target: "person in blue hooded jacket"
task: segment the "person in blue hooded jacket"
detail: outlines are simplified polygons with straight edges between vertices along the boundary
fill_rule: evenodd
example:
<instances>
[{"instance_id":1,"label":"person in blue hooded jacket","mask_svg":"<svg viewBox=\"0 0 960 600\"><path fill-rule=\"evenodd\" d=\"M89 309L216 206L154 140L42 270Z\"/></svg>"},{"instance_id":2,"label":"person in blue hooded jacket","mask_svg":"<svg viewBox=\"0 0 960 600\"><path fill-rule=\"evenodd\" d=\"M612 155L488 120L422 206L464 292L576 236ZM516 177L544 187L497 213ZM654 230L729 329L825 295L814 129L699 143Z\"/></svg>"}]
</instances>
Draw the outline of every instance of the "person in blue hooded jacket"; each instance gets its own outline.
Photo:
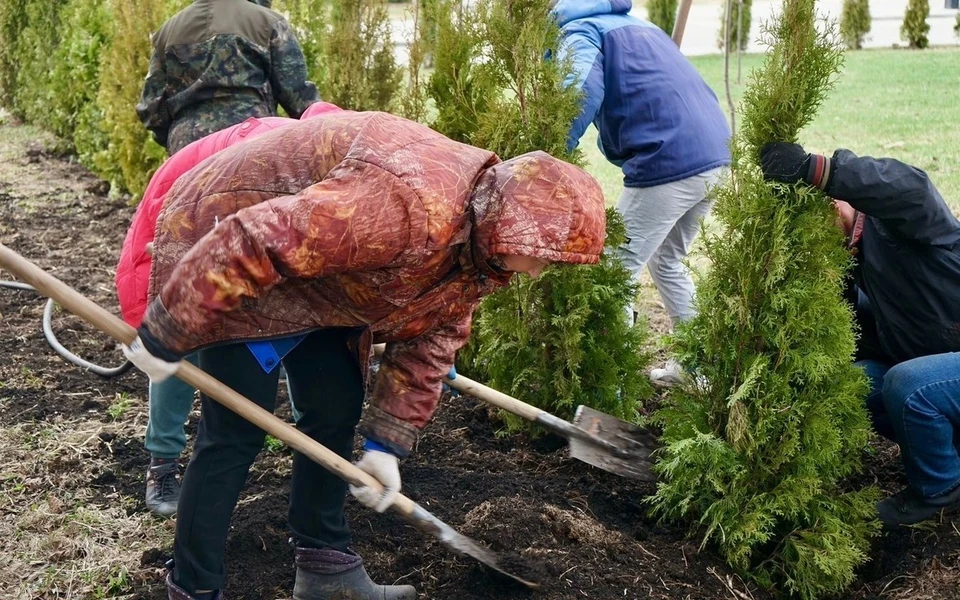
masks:
<instances>
[{"instance_id":1,"label":"person in blue hooded jacket","mask_svg":"<svg viewBox=\"0 0 960 600\"><path fill-rule=\"evenodd\" d=\"M598 146L607 159L622 169L624 187L616 208L623 215L629 240L616 252L636 282L647 265L673 324L693 318L694 284L683 262L704 218L713 206L707 190L716 183L730 160L729 144L730 131L715 94L667 34L653 24L630 16L631 0L557 0L551 9L561 28L560 57L571 57L574 69L566 84L579 86L583 93L581 114L572 122L567 145L574 149L591 122L599 131ZM683 373L677 362L669 360L665 368L651 371L652 382L666 386L677 382ZM633 306L625 307L631 321L634 317Z\"/></svg>"}]
</instances>

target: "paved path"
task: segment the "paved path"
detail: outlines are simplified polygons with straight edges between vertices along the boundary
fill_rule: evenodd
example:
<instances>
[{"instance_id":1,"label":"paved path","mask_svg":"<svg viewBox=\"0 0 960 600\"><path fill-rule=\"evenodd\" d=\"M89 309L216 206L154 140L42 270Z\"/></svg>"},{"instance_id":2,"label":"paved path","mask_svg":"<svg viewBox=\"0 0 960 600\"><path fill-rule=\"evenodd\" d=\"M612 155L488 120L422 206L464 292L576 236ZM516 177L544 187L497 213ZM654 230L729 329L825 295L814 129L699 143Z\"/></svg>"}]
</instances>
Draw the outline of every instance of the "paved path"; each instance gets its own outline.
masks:
<instances>
[{"instance_id":1,"label":"paved path","mask_svg":"<svg viewBox=\"0 0 960 600\"><path fill-rule=\"evenodd\" d=\"M701 55L721 52L716 46L720 35L722 0L694 0L689 17L681 48L686 55ZM864 44L867 48L904 46L899 33L903 16L908 0L870 0L872 28ZM931 27L928 37L932 45L956 45L960 44L953 31L957 10L945 9L943 0L930 0L931 12L928 22ZM782 5L781 0L754 0L752 15L751 43L748 47L748 52L762 52L765 48L756 42L760 21L769 19ZM407 40L411 39L412 22L401 20L392 20L392 32L398 61L405 65L407 60ZM819 11L828 18L839 20L842 6L842 0L818 0L817 5ZM646 8L638 8L631 13L640 18L646 18Z\"/></svg>"},{"instance_id":2,"label":"paved path","mask_svg":"<svg viewBox=\"0 0 960 600\"><path fill-rule=\"evenodd\" d=\"M720 37L722 3L715 0L694 0L681 47L686 55L696 55L718 53L717 41ZM864 47L889 47L906 44L900 39L899 31L908 0L871 0L870 5L872 28L865 41ZM957 10L943 9L943 0L931 0L931 12L928 22L931 27L928 37L932 45L957 45L958 41L953 31ZM760 22L768 19L781 9L782 2L769 0L754 0L752 15L751 43L747 51L761 52L765 49L756 42ZM842 7L842 0L818 0L817 5L818 11L829 18L839 20ZM645 9L633 10L635 16L645 19Z\"/></svg>"}]
</instances>

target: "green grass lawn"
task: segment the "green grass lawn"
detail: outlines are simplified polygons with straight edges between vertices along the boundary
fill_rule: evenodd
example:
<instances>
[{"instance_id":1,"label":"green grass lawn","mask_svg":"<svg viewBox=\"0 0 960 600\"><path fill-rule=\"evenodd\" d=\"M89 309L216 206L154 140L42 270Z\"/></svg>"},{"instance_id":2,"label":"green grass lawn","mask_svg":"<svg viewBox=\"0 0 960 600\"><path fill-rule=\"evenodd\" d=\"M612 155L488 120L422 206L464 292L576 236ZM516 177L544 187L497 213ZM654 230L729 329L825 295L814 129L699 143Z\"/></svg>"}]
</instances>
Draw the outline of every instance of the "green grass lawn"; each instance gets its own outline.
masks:
<instances>
[{"instance_id":1,"label":"green grass lawn","mask_svg":"<svg viewBox=\"0 0 960 600\"><path fill-rule=\"evenodd\" d=\"M821 108L815 121L802 132L800 141L811 151L830 154L838 147L848 148L861 155L894 157L927 171L953 210L960 213L960 67L960 49L951 48L922 51L894 50L865 50L847 53L844 68L830 96ZM596 147L596 131L592 126L581 142L590 164L589 170L602 183L609 203L615 203L621 188L620 170L607 163ZM723 77L724 63L722 56L703 56L690 58L717 94L726 111L726 96ZM747 83L750 71L762 64L763 55L743 55L741 84L736 84L736 63L731 59L731 94L737 103Z\"/></svg>"}]
</instances>

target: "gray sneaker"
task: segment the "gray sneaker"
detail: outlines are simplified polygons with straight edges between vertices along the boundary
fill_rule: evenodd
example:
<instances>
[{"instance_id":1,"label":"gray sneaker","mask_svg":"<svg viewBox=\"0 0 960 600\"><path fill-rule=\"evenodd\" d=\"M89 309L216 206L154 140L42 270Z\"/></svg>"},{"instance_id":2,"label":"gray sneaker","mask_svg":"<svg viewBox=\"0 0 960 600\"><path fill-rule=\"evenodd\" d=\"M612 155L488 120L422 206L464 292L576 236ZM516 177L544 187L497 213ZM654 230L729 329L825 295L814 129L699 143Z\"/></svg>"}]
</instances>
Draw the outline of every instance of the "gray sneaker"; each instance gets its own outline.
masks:
<instances>
[{"instance_id":1,"label":"gray sneaker","mask_svg":"<svg viewBox=\"0 0 960 600\"><path fill-rule=\"evenodd\" d=\"M145 501L148 508L154 514L164 517L171 517L176 514L181 488L181 474L179 462L175 459L159 459L153 458L147 473Z\"/></svg>"},{"instance_id":2,"label":"gray sneaker","mask_svg":"<svg viewBox=\"0 0 960 600\"><path fill-rule=\"evenodd\" d=\"M663 368L656 368L651 370L649 376L651 381L656 387L665 388L669 388L684 382L689 376L678 362L669 358Z\"/></svg>"}]
</instances>

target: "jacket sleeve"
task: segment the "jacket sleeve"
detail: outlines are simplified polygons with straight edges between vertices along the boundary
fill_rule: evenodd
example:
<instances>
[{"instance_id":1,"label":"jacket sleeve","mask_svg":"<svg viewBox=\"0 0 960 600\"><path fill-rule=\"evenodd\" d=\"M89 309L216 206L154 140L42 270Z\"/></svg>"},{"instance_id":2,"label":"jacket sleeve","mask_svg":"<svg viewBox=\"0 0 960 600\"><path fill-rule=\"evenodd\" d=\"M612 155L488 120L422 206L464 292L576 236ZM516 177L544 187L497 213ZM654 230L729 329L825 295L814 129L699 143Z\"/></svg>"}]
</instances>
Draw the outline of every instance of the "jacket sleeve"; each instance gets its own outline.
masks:
<instances>
[{"instance_id":1,"label":"jacket sleeve","mask_svg":"<svg viewBox=\"0 0 960 600\"><path fill-rule=\"evenodd\" d=\"M454 363L456 353L469 339L473 308L476 303L466 307L454 307L462 310L467 307L467 312L410 341L388 343L382 359L375 390L358 428L361 434L380 443L399 456L409 455L419 433L434 414L441 393L442 383Z\"/></svg>"},{"instance_id":2,"label":"jacket sleeve","mask_svg":"<svg viewBox=\"0 0 960 600\"><path fill-rule=\"evenodd\" d=\"M410 244L409 217L407 207L415 202L413 191L386 171L359 161L345 161L328 178L295 195L273 199L243 209L222 221L187 252L148 309L144 324L156 347L150 349L181 356L196 346L195 340L223 315L261 297L286 278L319 278L347 271L373 270L390 265Z\"/></svg>"},{"instance_id":3,"label":"jacket sleeve","mask_svg":"<svg viewBox=\"0 0 960 600\"><path fill-rule=\"evenodd\" d=\"M558 52L561 61L572 60L573 72L567 76L564 83L565 87L576 85L583 95L581 102L581 111L572 124L566 140L569 151L577 147L580 139L596 117L604 99L605 89L603 71L603 56L597 43L584 33L574 32L564 38Z\"/></svg>"},{"instance_id":4,"label":"jacket sleeve","mask_svg":"<svg viewBox=\"0 0 960 600\"><path fill-rule=\"evenodd\" d=\"M156 142L166 148L168 135L171 121L165 96L166 88L166 72L164 60L164 53L160 48L155 48L151 58L149 69L142 92L140 100L136 107L137 115L146 128L151 132Z\"/></svg>"},{"instance_id":5,"label":"jacket sleeve","mask_svg":"<svg viewBox=\"0 0 960 600\"><path fill-rule=\"evenodd\" d=\"M291 118L298 118L313 103L320 99L316 86L308 80L305 57L287 21L281 18L275 24L270 43L271 63L271 82L277 100Z\"/></svg>"},{"instance_id":6,"label":"jacket sleeve","mask_svg":"<svg viewBox=\"0 0 960 600\"><path fill-rule=\"evenodd\" d=\"M931 245L952 245L960 239L960 225L925 172L917 168L891 158L859 157L849 150L839 149L834 154L831 161L829 178L824 191L831 197L848 202L856 209L867 215L878 219L889 229L908 239Z\"/></svg>"}]
</instances>

